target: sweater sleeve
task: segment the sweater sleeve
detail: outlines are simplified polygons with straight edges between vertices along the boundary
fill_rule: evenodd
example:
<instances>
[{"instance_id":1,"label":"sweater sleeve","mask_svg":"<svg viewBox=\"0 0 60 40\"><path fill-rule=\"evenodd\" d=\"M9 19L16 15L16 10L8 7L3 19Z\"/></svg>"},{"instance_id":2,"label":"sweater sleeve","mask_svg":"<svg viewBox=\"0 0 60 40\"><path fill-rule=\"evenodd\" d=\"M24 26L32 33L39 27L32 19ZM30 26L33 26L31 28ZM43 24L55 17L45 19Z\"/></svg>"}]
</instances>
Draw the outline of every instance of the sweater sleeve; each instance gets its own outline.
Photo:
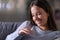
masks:
<instances>
[{"instance_id":1,"label":"sweater sleeve","mask_svg":"<svg viewBox=\"0 0 60 40\"><path fill-rule=\"evenodd\" d=\"M55 40L60 40L60 31L56 31L56 33Z\"/></svg>"},{"instance_id":2,"label":"sweater sleeve","mask_svg":"<svg viewBox=\"0 0 60 40\"><path fill-rule=\"evenodd\" d=\"M18 34L18 31L29 25L31 23L28 21L26 21L22 23L16 30L16 31L8 35L7 36L5 40L13 40L17 37L19 36L21 39L22 36Z\"/></svg>"}]
</instances>

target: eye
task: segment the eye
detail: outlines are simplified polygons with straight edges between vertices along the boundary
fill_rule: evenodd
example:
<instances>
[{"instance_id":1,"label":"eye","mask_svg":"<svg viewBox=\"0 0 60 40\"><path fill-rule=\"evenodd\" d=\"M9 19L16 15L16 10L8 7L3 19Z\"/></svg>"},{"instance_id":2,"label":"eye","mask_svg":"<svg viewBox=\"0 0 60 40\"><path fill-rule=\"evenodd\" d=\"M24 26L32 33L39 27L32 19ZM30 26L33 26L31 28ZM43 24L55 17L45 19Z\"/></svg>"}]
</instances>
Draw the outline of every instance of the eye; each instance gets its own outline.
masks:
<instances>
[{"instance_id":1,"label":"eye","mask_svg":"<svg viewBox=\"0 0 60 40\"><path fill-rule=\"evenodd\" d=\"M41 15L41 13L39 12L35 13L38 15Z\"/></svg>"}]
</instances>

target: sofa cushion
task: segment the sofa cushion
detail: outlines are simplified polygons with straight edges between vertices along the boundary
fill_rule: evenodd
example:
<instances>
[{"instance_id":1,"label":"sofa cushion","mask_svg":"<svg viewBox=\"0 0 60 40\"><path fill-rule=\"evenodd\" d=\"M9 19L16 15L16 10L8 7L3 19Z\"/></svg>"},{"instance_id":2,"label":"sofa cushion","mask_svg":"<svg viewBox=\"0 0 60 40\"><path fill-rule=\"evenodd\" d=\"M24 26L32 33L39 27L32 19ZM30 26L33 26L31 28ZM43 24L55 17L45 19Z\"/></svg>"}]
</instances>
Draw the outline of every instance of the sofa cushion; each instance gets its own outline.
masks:
<instances>
[{"instance_id":1,"label":"sofa cushion","mask_svg":"<svg viewBox=\"0 0 60 40\"><path fill-rule=\"evenodd\" d=\"M17 28L17 26L18 28L21 23L22 22L0 22L0 40L5 40L6 36L11 33L15 31Z\"/></svg>"}]
</instances>

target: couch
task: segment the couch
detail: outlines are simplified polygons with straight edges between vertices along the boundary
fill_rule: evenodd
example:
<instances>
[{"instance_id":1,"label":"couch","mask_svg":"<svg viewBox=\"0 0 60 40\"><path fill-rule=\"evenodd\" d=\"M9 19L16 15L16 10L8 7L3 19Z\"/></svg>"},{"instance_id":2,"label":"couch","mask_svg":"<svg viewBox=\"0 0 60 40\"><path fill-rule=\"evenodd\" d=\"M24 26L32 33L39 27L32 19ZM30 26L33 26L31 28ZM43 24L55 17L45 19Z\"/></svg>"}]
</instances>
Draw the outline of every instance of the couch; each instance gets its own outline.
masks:
<instances>
[{"instance_id":1,"label":"couch","mask_svg":"<svg viewBox=\"0 0 60 40\"><path fill-rule=\"evenodd\" d=\"M11 33L15 31L17 28L17 26L18 28L21 23L22 22L0 22L0 40L5 40L6 36Z\"/></svg>"}]
</instances>

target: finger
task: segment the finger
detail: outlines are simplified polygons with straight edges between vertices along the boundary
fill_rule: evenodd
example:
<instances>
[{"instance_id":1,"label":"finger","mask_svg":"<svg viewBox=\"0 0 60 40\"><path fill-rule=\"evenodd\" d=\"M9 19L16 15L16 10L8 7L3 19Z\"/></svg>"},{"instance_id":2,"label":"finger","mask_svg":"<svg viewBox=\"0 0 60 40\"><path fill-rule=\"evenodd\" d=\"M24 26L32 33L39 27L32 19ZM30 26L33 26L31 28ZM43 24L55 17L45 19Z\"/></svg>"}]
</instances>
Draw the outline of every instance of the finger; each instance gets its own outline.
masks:
<instances>
[{"instance_id":1,"label":"finger","mask_svg":"<svg viewBox=\"0 0 60 40\"><path fill-rule=\"evenodd\" d=\"M25 33L30 34L32 32L29 30L24 30Z\"/></svg>"},{"instance_id":2,"label":"finger","mask_svg":"<svg viewBox=\"0 0 60 40\"><path fill-rule=\"evenodd\" d=\"M19 31L19 34L32 34L33 33L31 29L27 27L23 28L23 29Z\"/></svg>"},{"instance_id":3,"label":"finger","mask_svg":"<svg viewBox=\"0 0 60 40\"><path fill-rule=\"evenodd\" d=\"M29 33L32 33L32 30L28 28L27 28L23 29L23 30Z\"/></svg>"},{"instance_id":4,"label":"finger","mask_svg":"<svg viewBox=\"0 0 60 40\"><path fill-rule=\"evenodd\" d=\"M24 33L30 35L30 36L34 36L35 35L33 31L25 29L24 28Z\"/></svg>"},{"instance_id":5,"label":"finger","mask_svg":"<svg viewBox=\"0 0 60 40\"><path fill-rule=\"evenodd\" d=\"M28 33L27 32L23 30L20 30L19 33L20 35L24 35Z\"/></svg>"}]
</instances>

